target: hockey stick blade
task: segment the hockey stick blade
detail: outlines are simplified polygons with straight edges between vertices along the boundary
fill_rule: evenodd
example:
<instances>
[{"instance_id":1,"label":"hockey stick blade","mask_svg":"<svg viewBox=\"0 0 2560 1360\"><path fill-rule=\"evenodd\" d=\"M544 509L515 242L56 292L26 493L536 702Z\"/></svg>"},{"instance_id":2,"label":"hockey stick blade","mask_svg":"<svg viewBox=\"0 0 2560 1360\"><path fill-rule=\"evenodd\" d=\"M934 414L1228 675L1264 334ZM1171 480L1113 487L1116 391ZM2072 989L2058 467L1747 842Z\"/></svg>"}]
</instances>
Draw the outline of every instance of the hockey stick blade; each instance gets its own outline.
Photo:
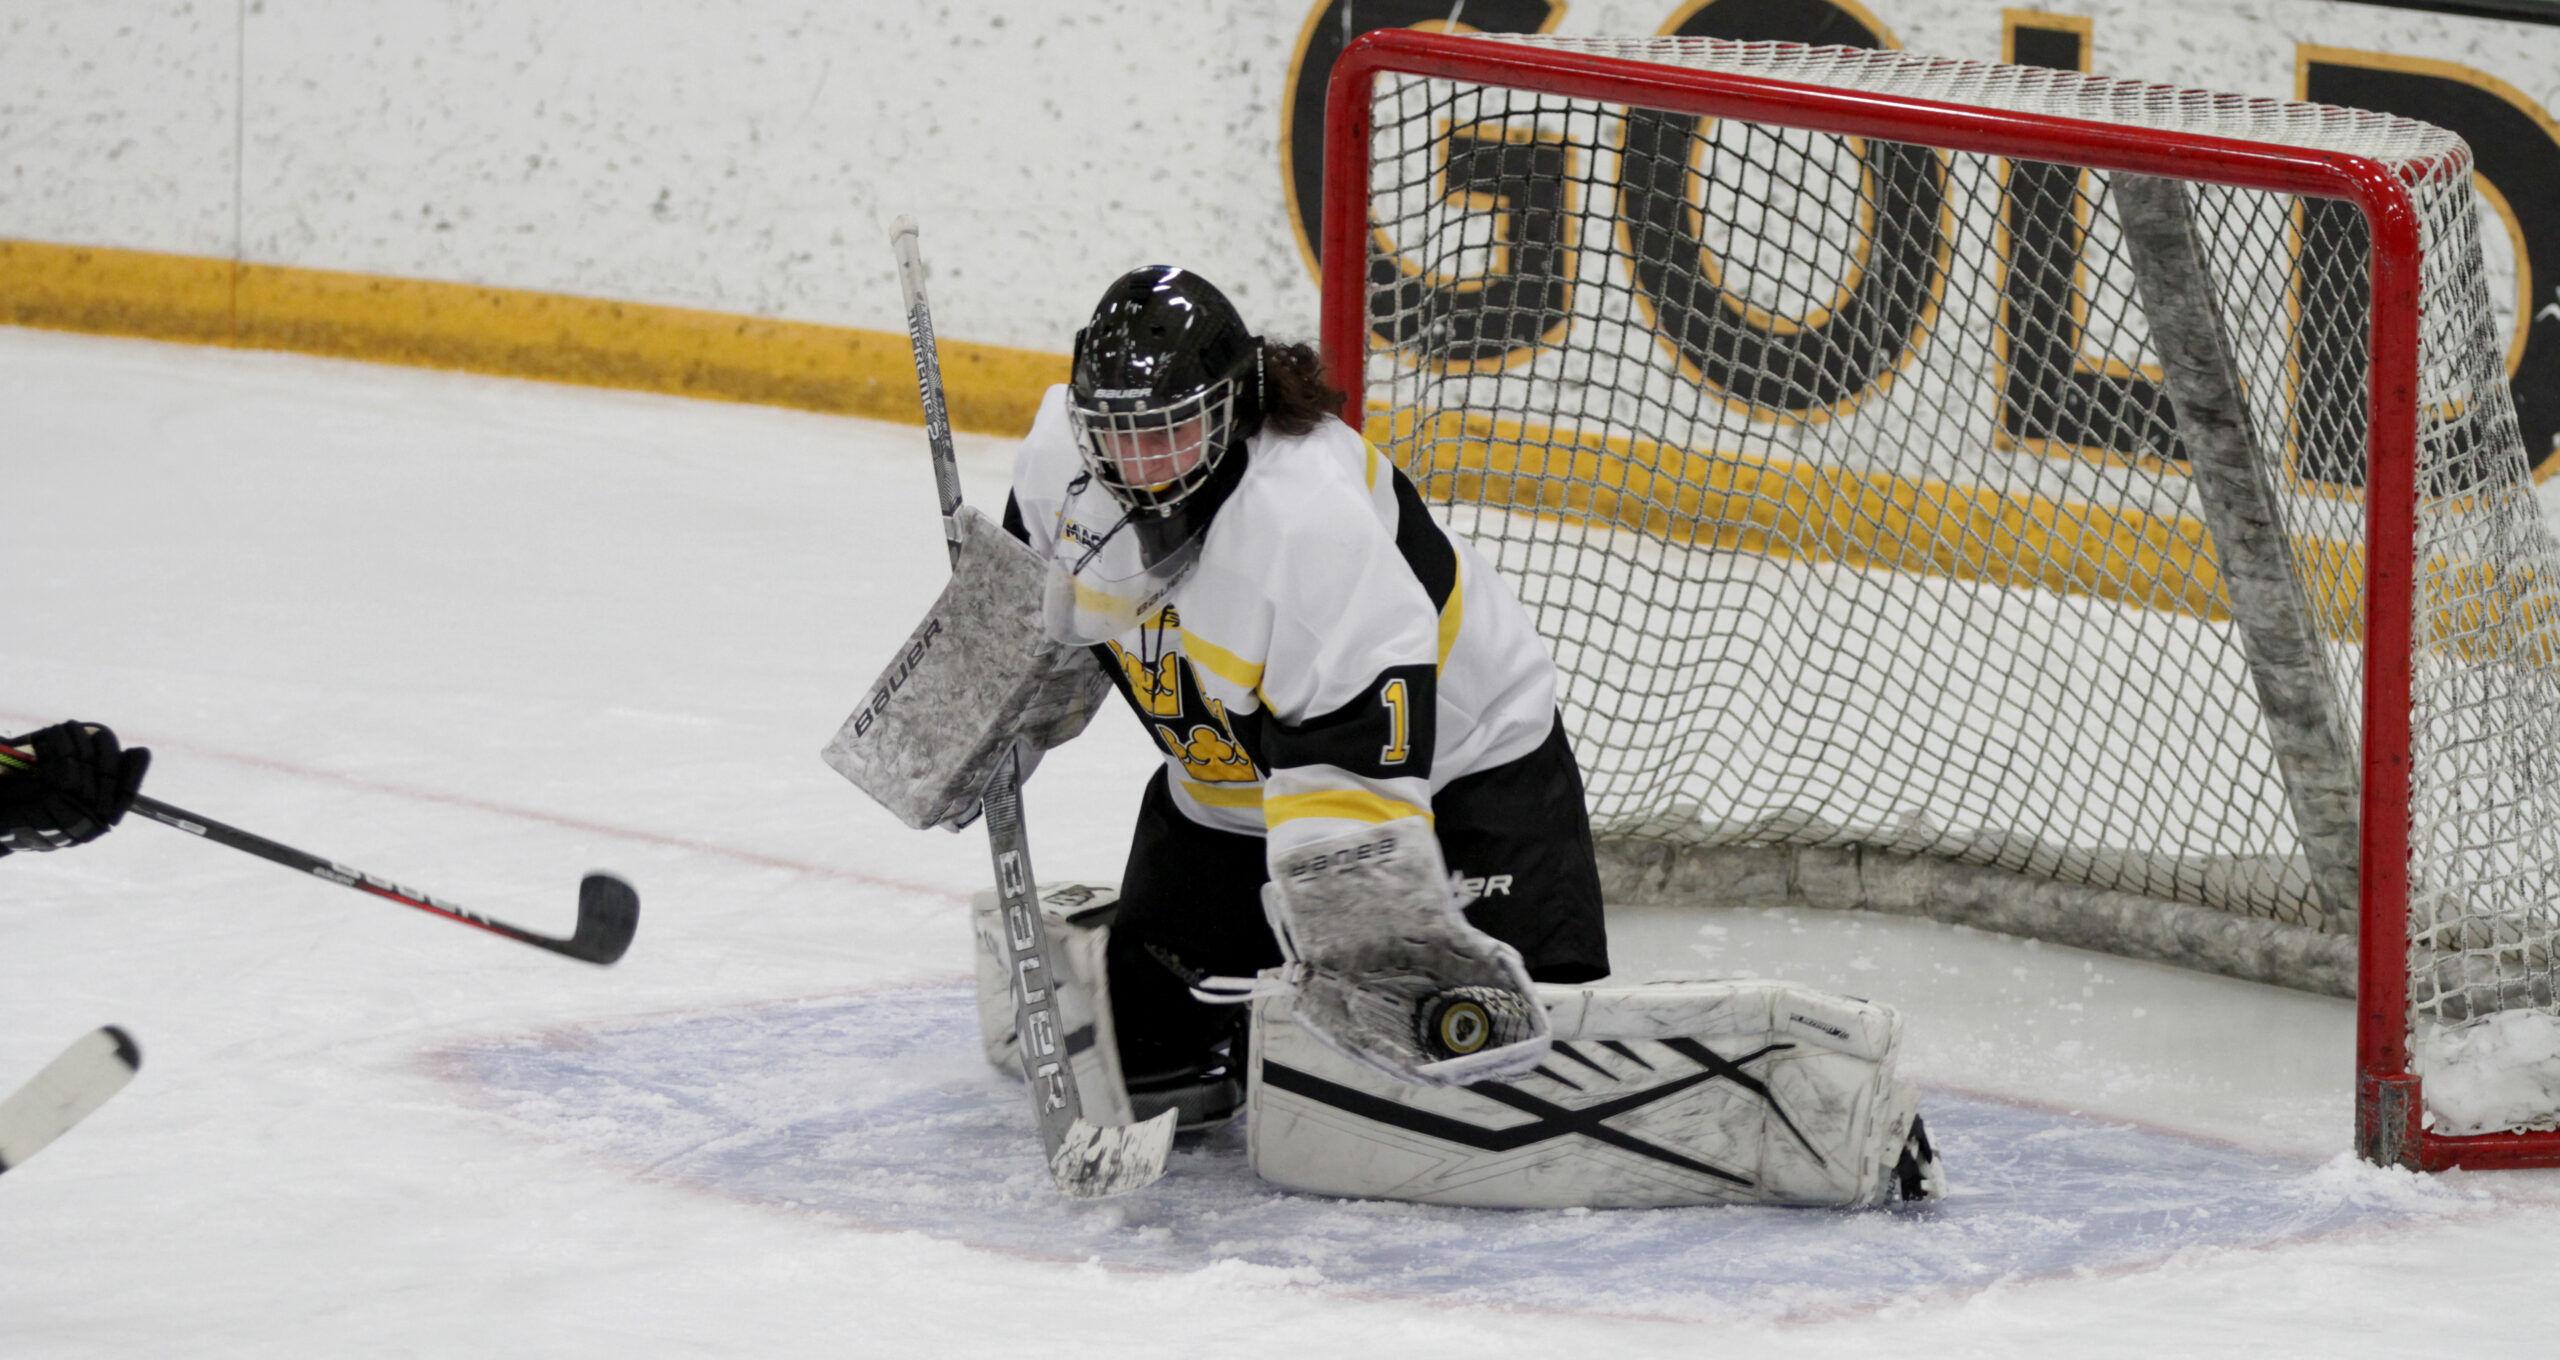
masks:
<instances>
[{"instance_id":1,"label":"hockey stick blade","mask_svg":"<svg viewBox=\"0 0 2560 1360\"><path fill-rule=\"evenodd\" d=\"M125 1030L110 1024L83 1036L5 1100L0 1100L0 1174L20 1165L101 1106L132 1079L141 1062L139 1047Z\"/></svg>"},{"instance_id":2,"label":"hockey stick blade","mask_svg":"<svg viewBox=\"0 0 2560 1360\"><path fill-rule=\"evenodd\" d=\"M581 880L578 925L568 938L545 935L490 918L429 894L280 843L144 795L135 796L131 811L155 822L346 887L577 960L600 965L611 965L625 954L635 934L639 905L635 889L611 873L591 873Z\"/></svg>"},{"instance_id":3,"label":"hockey stick blade","mask_svg":"<svg viewBox=\"0 0 2560 1360\"><path fill-rule=\"evenodd\" d=\"M1076 1118L1050 1156L1052 1178L1062 1191L1074 1198L1106 1198L1145 1187L1162 1177L1177 1128L1178 1111L1169 1109L1144 1122L1127 1125L1098 1125Z\"/></svg>"},{"instance_id":4,"label":"hockey stick blade","mask_svg":"<svg viewBox=\"0 0 2560 1360\"><path fill-rule=\"evenodd\" d=\"M637 892L628 882L608 873L597 872L586 875L581 881L579 915L575 931L571 938L557 947L557 953L600 965L611 965L624 955L635 936L639 905Z\"/></svg>"}]
</instances>

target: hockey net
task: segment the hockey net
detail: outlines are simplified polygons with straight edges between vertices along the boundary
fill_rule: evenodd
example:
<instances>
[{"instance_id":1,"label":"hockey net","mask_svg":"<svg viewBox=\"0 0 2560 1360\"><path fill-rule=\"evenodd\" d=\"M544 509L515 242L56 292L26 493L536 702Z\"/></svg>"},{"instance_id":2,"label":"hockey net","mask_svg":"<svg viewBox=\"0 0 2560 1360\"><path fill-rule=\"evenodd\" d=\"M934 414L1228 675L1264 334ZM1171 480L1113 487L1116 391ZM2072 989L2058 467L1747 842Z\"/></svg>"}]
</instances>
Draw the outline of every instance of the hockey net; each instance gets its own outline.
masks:
<instances>
[{"instance_id":1,"label":"hockey net","mask_svg":"<svg viewBox=\"0 0 2560 1360\"><path fill-rule=\"evenodd\" d=\"M2457 1059L2483 1026L2550 1026L2560 922L2560 564L2534 498L2488 303L2468 149L2448 132L2383 115L1892 52L1687 39L1464 39L1392 31L1364 38L1338 66L1328 126L1325 347L1370 434L1510 578L1554 648L1595 825L1626 883L1781 884L1809 899L1918 910L2363 997L2359 1140L2369 1156L2418 1164L2560 1161L2560 1135L2451 1136L2560 1120L2495 1104L2424 1115L2412 1066ZM2179 397L2207 413L2216 354L2232 400L2224 421L2181 421Z\"/></svg>"}]
</instances>

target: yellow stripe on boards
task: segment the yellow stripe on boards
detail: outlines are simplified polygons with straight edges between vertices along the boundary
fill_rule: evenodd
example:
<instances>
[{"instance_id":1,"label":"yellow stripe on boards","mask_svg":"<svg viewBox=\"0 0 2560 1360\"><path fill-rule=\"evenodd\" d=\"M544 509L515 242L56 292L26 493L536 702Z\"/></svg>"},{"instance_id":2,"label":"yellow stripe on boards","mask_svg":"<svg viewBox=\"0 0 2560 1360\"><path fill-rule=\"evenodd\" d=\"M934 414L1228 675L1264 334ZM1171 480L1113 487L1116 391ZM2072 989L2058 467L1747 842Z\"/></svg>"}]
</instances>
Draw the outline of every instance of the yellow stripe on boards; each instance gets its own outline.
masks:
<instances>
[{"instance_id":1,"label":"yellow stripe on boards","mask_svg":"<svg viewBox=\"0 0 2560 1360\"><path fill-rule=\"evenodd\" d=\"M2200 519L2150 514L1745 454L1701 452L1620 436L1599 437L1461 410L1371 411L1368 428L1430 499L1498 506L1577 523L1627 528L1677 544L2053 590L2219 620L2228 618L2216 565ZM2326 623L2355 617L2334 605L2361 597L2360 551L2321 544L2315 606Z\"/></svg>"},{"instance_id":2,"label":"yellow stripe on boards","mask_svg":"<svg viewBox=\"0 0 2560 1360\"><path fill-rule=\"evenodd\" d=\"M1246 661L1229 651L1205 640L1185 628L1180 630L1183 651L1193 662L1241 689L1252 691L1257 687L1264 673L1264 665Z\"/></svg>"},{"instance_id":3,"label":"yellow stripe on boards","mask_svg":"<svg viewBox=\"0 0 2560 1360\"><path fill-rule=\"evenodd\" d=\"M0 240L0 324L311 354L770 405L914 423L922 422L908 338L904 335L574 296L105 248ZM938 343L950 420L956 428L993 435L1026 433L1046 388L1067 378L1067 356L943 339Z\"/></svg>"},{"instance_id":4,"label":"yellow stripe on boards","mask_svg":"<svg viewBox=\"0 0 2560 1360\"><path fill-rule=\"evenodd\" d=\"M1232 785L1208 784L1186 779L1178 780L1184 794L1205 806L1228 807L1262 807L1265 803L1262 784Z\"/></svg>"},{"instance_id":5,"label":"yellow stripe on boards","mask_svg":"<svg viewBox=\"0 0 2560 1360\"><path fill-rule=\"evenodd\" d=\"M1428 810L1362 790L1342 789L1270 797L1263 801L1266 826L1276 826L1288 821L1309 818L1330 818L1377 824L1409 817L1432 818Z\"/></svg>"}]
</instances>

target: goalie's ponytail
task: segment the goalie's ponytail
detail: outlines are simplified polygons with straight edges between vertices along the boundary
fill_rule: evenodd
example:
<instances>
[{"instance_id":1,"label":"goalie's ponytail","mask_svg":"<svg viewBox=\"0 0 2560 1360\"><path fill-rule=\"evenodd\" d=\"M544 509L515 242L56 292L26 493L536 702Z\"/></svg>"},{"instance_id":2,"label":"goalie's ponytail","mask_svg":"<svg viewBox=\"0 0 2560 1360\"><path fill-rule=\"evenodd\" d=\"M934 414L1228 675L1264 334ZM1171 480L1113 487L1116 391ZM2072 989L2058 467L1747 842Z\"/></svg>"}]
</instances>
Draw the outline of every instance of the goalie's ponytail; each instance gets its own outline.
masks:
<instances>
[{"instance_id":1,"label":"goalie's ponytail","mask_svg":"<svg viewBox=\"0 0 2560 1360\"><path fill-rule=\"evenodd\" d=\"M1303 343L1285 344L1265 339L1260 342L1263 373L1262 415L1264 426L1278 434L1296 436L1310 433L1327 417L1340 414L1346 395L1327 381L1322 358L1313 345Z\"/></svg>"}]
</instances>

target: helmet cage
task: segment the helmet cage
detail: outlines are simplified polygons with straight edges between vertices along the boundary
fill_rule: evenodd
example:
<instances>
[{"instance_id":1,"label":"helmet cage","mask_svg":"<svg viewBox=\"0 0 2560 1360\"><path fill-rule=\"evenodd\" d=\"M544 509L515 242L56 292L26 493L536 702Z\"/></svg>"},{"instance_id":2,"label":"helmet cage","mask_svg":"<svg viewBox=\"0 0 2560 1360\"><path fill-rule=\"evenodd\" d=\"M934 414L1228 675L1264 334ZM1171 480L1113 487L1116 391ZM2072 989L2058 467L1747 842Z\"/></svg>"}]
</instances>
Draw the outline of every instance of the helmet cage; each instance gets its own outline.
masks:
<instances>
[{"instance_id":1,"label":"helmet cage","mask_svg":"<svg viewBox=\"0 0 2560 1360\"><path fill-rule=\"evenodd\" d=\"M1213 478L1236 444L1238 398L1245 364L1258 364L1258 352L1198 391L1161 406L1144 406L1145 394L1071 391L1068 403L1070 422L1084 465L1098 483L1131 512L1142 515L1168 515Z\"/></svg>"}]
</instances>

